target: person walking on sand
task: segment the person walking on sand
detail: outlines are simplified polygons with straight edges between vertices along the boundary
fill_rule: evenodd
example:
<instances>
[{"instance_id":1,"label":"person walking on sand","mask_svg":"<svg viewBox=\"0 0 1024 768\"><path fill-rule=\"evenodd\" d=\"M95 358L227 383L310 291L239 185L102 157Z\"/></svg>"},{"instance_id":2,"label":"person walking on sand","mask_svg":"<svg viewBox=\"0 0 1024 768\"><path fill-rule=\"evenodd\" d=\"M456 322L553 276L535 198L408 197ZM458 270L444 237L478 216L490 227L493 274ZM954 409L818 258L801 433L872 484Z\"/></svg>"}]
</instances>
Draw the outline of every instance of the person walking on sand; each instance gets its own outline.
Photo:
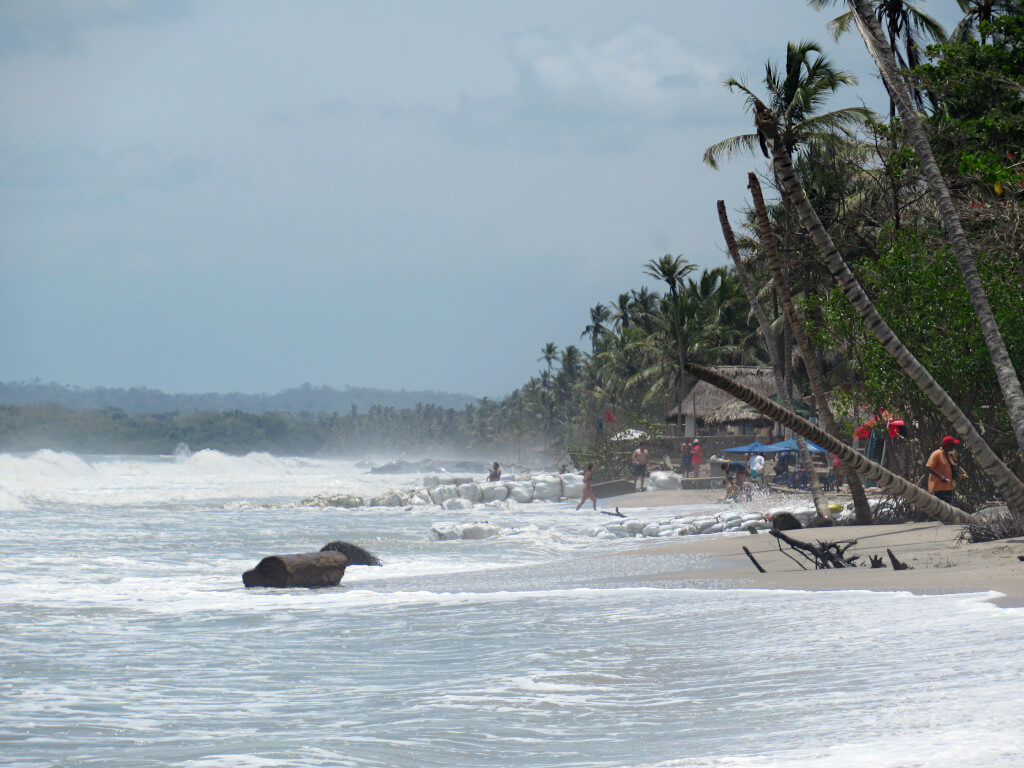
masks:
<instances>
[{"instance_id":1,"label":"person walking on sand","mask_svg":"<svg viewBox=\"0 0 1024 768\"><path fill-rule=\"evenodd\" d=\"M632 460L634 476L634 488L636 485L636 480L639 479L639 490L642 491L646 489L647 466L649 459L649 454L646 442L642 441L632 455Z\"/></svg>"},{"instance_id":2,"label":"person walking on sand","mask_svg":"<svg viewBox=\"0 0 1024 768\"><path fill-rule=\"evenodd\" d=\"M586 466L586 471L583 478L583 488L581 500L576 508L577 512L580 509L588 498L592 501L594 510L597 511L597 500L592 487L593 469L593 464L591 463Z\"/></svg>"},{"instance_id":3,"label":"person walking on sand","mask_svg":"<svg viewBox=\"0 0 1024 768\"><path fill-rule=\"evenodd\" d=\"M950 504L953 503L956 482L960 473L955 463L955 446L959 445L960 441L949 435L943 437L939 448L932 452L926 464L928 472L928 491L938 498Z\"/></svg>"},{"instance_id":4,"label":"person walking on sand","mask_svg":"<svg viewBox=\"0 0 1024 768\"><path fill-rule=\"evenodd\" d=\"M699 477L701 468L702 458L701 447L697 438L695 438L692 443L691 456L691 468L693 477Z\"/></svg>"}]
</instances>

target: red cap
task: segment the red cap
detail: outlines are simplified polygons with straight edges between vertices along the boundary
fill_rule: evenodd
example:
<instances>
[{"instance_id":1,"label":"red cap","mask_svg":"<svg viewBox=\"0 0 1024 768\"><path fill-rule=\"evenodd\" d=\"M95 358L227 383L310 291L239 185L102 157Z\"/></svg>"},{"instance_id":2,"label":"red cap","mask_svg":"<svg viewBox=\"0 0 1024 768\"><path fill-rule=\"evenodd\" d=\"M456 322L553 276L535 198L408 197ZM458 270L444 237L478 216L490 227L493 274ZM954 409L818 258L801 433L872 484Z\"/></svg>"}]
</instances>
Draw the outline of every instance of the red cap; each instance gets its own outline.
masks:
<instances>
[{"instance_id":1,"label":"red cap","mask_svg":"<svg viewBox=\"0 0 1024 768\"><path fill-rule=\"evenodd\" d=\"M947 436L943 437L941 443L941 447L946 448L961 444L959 440L951 436Z\"/></svg>"}]
</instances>

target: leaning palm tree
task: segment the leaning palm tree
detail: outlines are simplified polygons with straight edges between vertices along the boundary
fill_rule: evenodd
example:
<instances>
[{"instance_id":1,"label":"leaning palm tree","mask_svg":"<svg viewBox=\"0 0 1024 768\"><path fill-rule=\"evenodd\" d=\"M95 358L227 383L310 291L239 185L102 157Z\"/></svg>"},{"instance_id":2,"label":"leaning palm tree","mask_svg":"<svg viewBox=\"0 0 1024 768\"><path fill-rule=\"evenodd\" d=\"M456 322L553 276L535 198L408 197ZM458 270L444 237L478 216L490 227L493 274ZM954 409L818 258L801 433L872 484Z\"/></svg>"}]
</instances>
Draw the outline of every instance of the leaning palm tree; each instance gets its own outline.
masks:
<instances>
[{"instance_id":1,"label":"leaning palm tree","mask_svg":"<svg viewBox=\"0 0 1024 768\"><path fill-rule=\"evenodd\" d=\"M977 315L1006 406L1019 451L1024 452L1024 391L995 319L971 249L947 185L936 160L922 123L910 100L908 85L898 70L892 50L888 47L877 21L871 14L867 0L849 0L858 28L891 93L896 100L911 143L917 154L965 283L974 310Z\"/></svg>"},{"instance_id":2,"label":"leaning palm tree","mask_svg":"<svg viewBox=\"0 0 1024 768\"><path fill-rule=\"evenodd\" d=\"M682 331L682 323L679 313L679 283L697 267L682 256L672 256L667 254L659 259L651 259L644 268L648 275L665 282L669 288L670 302L673 314L673 325L679 364L680 379L677 424L681 436L685 436L686 432L683 428L683 409L682 404L688 395L687 379L685 374L686 354Z\"/></svg>"},{"instance_id":3,"label":"leaning palm tree","mask_svg":"<svg viewBox=\"0 0 1024 768\"><path fill-rule=\"evenodd\" d=\"M690 362L687 366L687 371L698 378L749 404L762 414L787 427L803 437L838 455L841 461L851 466L858 472L872 479L888 492L906 499L919 509L934 518L948 524L966 524L974 521L974 516L950 505L868 459L842 442L792 412L787 410L750 388L742 385L711 369Z\"/></svg>"},{"instance_id":4,"label":"leaning palm tree","mask_svg":"<svg viewBox=\"0 0 1024 768\"><path fill-rule=\"evenodd\" d=\"M886 29L890 46L895 54L900 67L906 68L914 67L921 63L919 49L924 41L928 39L937 42L944 42L947 34L940 23L906 0L871 0L874 16ZM853 11L848 11L829 22L829 28L836 39L855 26ZM812 7L819 9L836 4L844 0L808 0ZM890 91L890 118L896 114L896 103ZM913 90L914 98L919 108L924 104L919 91Z\"/></svg>"},{"instance_id":5,"label":"leaning palm tree","mask_svg":"<svg viewBox=\"0 0 1024 768\"><path fill-rule=\"evenodd\" d=\"M783 140L791 153L813 136L835 141L838 133L850 133L870 116L870 111L863 107L849 107L821 114L822 108L831 95L844 85L854 85L857 81L853 75L836 67L823 53L819 44L809 41L787 43L785 66L782 70L767 61L764 80L767 96L765 100L780 117ZM720 141L704 150L703 161L716 169L720 161L739 153L753 153L759 142L757 133L736 136ZM724 84L732 91L739 91L747 95L747 108L752 112L759 97L739 79L731 78ZM767 151L762 144L762 150L767 156Z\"/></svg>"},{"instance_id":6,"label":"leaning palm tree","mask_svg":"<svg viewBox=\"0 0 1024 768\"><path fill-rule=\"evenodd\" d=\"M774 169L788 197L798 212L800 220L837 284L844 292L871 332L951 424L1008 504L1014 509L1024 509L1024 485L992 450L957 404L907 348L878 313L870 299L851 272L810 203L792 164L792 159L781 138L777 118L764 104L758 103L756 113L757 129L771 149Z\"/></svg>"},{"instance_id":7,"label":"leaning palm tree","mask_svg":"<svg viewBox=\"0 0 1024 768\"><path fill-rule=\"evenodd\" d=\"M800 318L794 305L780 256L776 248L767 210L756 174L750 173L748 179L760 236L765 249L779 300L791 328L809 380L819 415L827 431L838 439L840 431L827 398L817 362ZM866 524L871 522L872 515L863 485L859 477L850 467L844 465L858 523Z\"/></svg>"}]
</instances>

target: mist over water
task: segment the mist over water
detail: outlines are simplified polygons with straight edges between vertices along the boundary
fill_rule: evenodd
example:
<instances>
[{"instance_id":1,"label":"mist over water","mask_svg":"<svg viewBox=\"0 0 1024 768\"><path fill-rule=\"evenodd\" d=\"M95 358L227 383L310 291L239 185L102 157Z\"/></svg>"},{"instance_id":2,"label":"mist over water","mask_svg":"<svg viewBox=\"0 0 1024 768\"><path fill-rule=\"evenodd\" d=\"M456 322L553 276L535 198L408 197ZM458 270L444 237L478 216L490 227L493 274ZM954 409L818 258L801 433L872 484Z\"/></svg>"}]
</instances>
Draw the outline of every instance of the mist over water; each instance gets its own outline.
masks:
<instances>
[{"instance_id":1,"label":"mist over water","mask_svg":"<svg viewBox=\"0 0 1024 768\"><path fill-rule=\"evenodd\" d=\"M1017 766L1024 749L1024 610L996 608L978 596L913 596L908 594L767 592L672 580L663 575L703 564L698 558L651 554L643 541L595 539L589 532L608 518L559 501L468 510L306 507L296 502L315 493L373 494L417 484L417 476L369 475L350 461L225 455L210 450L176 457L86 457L43 451L27 456L0 455L0 755L12 766L892 766ZM349 567L339 588L322 590L244 590L240 574L267 554L315 550L333 538L362 544L384 560L383 568ZM433 541L428 535L433 522L485 520L501 527L502 535L475 541Z\"/></svg>"}]
</instances>

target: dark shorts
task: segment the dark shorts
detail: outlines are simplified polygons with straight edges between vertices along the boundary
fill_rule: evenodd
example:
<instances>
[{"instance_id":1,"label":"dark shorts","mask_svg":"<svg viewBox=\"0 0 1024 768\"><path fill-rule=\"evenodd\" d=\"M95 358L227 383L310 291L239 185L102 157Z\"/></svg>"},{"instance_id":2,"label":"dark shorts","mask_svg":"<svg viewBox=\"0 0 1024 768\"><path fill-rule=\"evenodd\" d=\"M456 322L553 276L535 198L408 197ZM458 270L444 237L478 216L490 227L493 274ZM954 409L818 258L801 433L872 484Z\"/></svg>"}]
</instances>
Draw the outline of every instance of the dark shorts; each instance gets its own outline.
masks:
<instances>
[{"instance_id":1,"label":"dark shorts","mask_svg":"<svg viewBox=\"0 0 1024 768\"><path fill-rule=\"evenodd\" d=\"M646 465L639 465L633 464L633 470L634 476L638 478L643 478L647 476L647 469Z\"/></svg>"},{"instance_id":2,"label":"dark shorts","mask_svg":"<svg viewBox=\"0 0 1024 768\"><path fill-rule=\"evenodd\" d=\"M681 455L680 460L680 466L690 466L692 461L691 455Z\"/></svg>"},{"instance_id":3,"label":"dark shorts","mask_svg":"<svg viewBox=\"0 0 1024 768\"><path fill-rule=\"evenodd\" d=\"M932 495L949 504L953 504L954 491L950 490L938 490L934 491Z\"/></svg>"}]
</instances>

